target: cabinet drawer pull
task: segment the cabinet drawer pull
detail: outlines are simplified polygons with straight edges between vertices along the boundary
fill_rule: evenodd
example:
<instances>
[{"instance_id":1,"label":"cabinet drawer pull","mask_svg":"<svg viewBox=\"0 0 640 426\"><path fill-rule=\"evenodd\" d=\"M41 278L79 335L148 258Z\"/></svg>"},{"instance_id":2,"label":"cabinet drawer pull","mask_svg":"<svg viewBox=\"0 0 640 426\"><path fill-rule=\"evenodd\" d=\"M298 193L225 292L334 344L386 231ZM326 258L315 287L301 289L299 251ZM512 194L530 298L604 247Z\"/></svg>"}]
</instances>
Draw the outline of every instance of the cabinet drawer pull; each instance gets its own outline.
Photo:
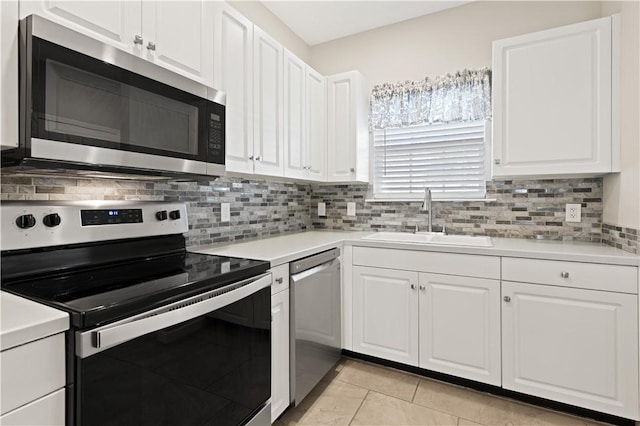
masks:
<instances>
[{"instance_id":1,"label":"cabinet drawer pull","mask_svg":"<svg viewBox=\"0 0 640 426\"><path fill-rule=\"evenodd\" d=\"M511 300L510 296L504 296L503 300L506 302L510 302Z\"/></svg>"},{"instance_id":2,"label":"cabinet drawer pull","mask_svg":"<svg viewBox=\"0 0 640 426\"><path fill-rule=\"evenodd\" d=\"M142 45L143 43L143 38L139 35L135 35L134 40L134 44Z\"/></svg>"},{"instance_id":3,"label":"cabinet drawer pull","mask_svg":"<svg viewBox=\"0 0 640 426\"><path fill-rule=\"evenodd\" d=\"M283 282L283 277L279 277L275 279L275 282L278 284L282 284Z\"/></svg>"},{"instance_id":4,"label":"cabinet drawer pull","mask_svg":"<svg viewBox=\"0 0 640 426\"><path fill-rule=\"evenodd\" d=\"M501 164L501 160L499 159L495 159L494 162L494 164L499 165Z\"/></svg>"},{"instance_id":5,"label":"cabinet drawer pull","mask_svg":"<svg viewBox=\"0 0 640 426\"><path fill-rule=\"evenodd\" d=\"M569 278L569 272L561 272L561 274L560 274L562 278Z\"/></svg>"}]
</instances>

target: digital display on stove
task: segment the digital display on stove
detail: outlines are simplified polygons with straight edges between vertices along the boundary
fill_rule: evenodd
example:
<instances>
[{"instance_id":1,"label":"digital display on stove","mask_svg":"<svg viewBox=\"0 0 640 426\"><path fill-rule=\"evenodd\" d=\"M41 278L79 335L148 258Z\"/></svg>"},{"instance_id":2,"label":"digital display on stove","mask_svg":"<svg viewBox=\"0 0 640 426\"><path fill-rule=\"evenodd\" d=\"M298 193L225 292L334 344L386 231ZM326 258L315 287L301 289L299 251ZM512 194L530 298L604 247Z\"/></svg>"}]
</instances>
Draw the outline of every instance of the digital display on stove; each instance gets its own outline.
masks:
<instances>
[{"instance_id":1,"label":"digital display on stove","mask_svg":"<svg viewBox=\"0 0 640 426\"><path fill-rule=\"evenodd\" d=\"M81 218L82 226L104 225L130 223L143 223L142 213L142 209L104 209L102 210L81 210Z\"/></svg>"}]
</instances>

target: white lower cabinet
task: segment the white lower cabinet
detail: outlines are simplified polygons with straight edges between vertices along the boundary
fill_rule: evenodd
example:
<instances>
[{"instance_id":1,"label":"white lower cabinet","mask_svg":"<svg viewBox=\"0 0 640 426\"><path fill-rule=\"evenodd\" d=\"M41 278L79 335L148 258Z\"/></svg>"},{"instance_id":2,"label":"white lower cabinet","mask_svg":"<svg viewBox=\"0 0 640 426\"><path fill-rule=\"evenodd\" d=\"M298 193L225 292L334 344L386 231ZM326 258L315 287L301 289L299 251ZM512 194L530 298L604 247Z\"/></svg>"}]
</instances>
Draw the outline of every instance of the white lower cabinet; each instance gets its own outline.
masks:
<instances>
[{"instance_id":1,"label":"white lower cabinet","mask_svg":"<svg viewBox=\"0 0 640 426\"><path fill-rule=\"evenodd\" d=\"M289 334L290 314L289 287L288 289L289 278L288 263L272 268L273 278L271 302L271 314L272 318L271 331L272 354L271 365L271 419L272 423L283 413L290 403L289 391L290 381L289 377L290 371L290 338Z\"/></svg>"},{"instance_id":2,"label":"white lower cabinet","mask_svg":"<svg viewBox=\"0 0 640 426\"><path fill-rule=\"evenodd\" d=\"M419 367L499 386L501 385L500 334L500 284L498 280L426 273L421 273L419 287Z\"/></svg>"},{"instance_id":3,"label":"white lower cabinet","mask_svg":"<svg viewBox=\"0 0 640 426\"><path fill-rule=\"evenodd\" d=\"M502 287L503 388L591 409L627 418L638 419L638 332L637 295L504 281Z\"/></svg>"},{"instance_id":4,"label":"white lower cabinet","mask_svg":"<svg viewBox=\"0 0 640 426\"><path fill-rule=\"evenodd\" d=\"M418 362L418 300L417 289L419 274L416 272L369 267L353 266L353 351L415 366Z\"/></svg>"}]
</instances>

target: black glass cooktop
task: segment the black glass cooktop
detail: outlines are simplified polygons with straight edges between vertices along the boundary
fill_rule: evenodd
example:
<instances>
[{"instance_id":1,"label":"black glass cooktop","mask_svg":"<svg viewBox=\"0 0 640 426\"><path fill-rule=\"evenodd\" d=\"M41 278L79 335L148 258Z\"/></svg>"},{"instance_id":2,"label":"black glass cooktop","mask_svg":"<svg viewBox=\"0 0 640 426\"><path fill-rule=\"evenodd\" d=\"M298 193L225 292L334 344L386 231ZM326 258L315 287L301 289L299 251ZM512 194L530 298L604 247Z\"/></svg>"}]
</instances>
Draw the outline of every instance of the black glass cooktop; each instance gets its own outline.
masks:
<instances>
[{"instance_id":1,"label":"black glass cooktop","mask_svg":"<svg viewBox=\"0 0 640 426\"><path fill-rule=\"evenodd\" d=\"M57 308L70 312L72 324L76 327L85 328L113 321L142 312L200 293L256 276L267 271L269 267L269 262L246 259L199 254L184 251L161 256L142 258L99 266L67 270L60 267L58 271L32 276L17 275L10 278L3 274L2 289Z\"/></svg>"}]
</instances>

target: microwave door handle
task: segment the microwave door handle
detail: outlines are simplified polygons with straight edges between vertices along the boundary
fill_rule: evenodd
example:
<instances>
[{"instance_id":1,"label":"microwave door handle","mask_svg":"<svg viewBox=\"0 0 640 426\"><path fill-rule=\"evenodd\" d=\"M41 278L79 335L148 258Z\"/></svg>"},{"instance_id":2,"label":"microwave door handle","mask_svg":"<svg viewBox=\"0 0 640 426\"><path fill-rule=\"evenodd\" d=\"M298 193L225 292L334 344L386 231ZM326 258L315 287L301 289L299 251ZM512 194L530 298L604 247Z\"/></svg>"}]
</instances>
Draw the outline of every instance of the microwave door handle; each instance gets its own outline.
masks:
<instances>
[{"instance_id":1,"label":"microwave door handle","mask_svg":"<svg viewBox=\"0 0 640 426\"><path fill-rule=\"evenodd\" d=\"M193 319L233 303L250 295L271 284L272 277L269 273L244 286L207 299L207 294L218 292L222 289L217 289L211 292L196 296L193 298L178 302L177 305L185 304L172 310L171 305L160 309L171 309L152 316L139 319L133 319L129 322L122 323L118 325L106 326L100 329L86 332L81 334L93 333L92 347L88 351L81 347L81 352L86 352L87 356L147 334ZM204 298L204 300L194 303L189 300ZM82 353L79 356L84 357Z\"/></svg>"}]
</instances>

